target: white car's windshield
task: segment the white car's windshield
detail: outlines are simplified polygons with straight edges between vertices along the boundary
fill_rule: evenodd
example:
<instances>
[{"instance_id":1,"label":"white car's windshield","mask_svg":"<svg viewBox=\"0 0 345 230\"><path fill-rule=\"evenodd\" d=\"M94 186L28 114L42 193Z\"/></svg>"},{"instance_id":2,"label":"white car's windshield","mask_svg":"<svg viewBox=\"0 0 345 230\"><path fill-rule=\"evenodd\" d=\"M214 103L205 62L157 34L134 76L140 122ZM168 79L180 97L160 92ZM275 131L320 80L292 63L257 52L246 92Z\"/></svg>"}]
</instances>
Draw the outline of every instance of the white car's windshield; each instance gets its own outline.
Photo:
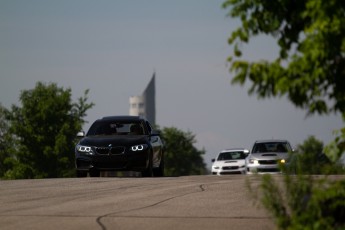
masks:
<instances>
[{"instance_id":1,"label":"white car's windshield","mask_svg":"<svg viewBox=\"0 0 345 230\"><path fill-rule=\"evenodd\" d=\"M246 155L241 151L237 151L235 152L224 152L220 153L217 159L217 161L232 160L245 159Z\"/></svg>"},{"instance_id":2,"label":"white car's windshield","mask_svg":"<svg viewBox=\"0 0 345 230\"><path fill-rule=\"evenodd\" d=\"M263 143L256 143L253 148L252 153L259 153L276 152L283 152L285 153L291 151L291 149L290 145L286 142L267 142Z\"/></svg>"}]
</instances>

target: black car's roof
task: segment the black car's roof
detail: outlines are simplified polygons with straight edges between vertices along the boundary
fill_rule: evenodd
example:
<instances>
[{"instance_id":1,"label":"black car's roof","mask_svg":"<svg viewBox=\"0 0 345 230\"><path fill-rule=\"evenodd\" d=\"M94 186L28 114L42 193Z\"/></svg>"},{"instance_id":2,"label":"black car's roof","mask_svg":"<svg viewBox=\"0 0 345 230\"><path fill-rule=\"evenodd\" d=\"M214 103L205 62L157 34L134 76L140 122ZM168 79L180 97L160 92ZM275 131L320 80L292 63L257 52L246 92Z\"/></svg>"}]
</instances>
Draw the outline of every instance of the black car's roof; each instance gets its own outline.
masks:
<instances>
[{"instance_id":1,"label":"black car's roof","mask_svg":"<svg viewBox=\"0 0 345 230\"><path fill-rule=\"evenodd\" d=\"M269 143L284 142L289 142L287 140L279 139L270 139L272 140L266 139L268 140L258 140L254 142L257 143Z\"/></svg>"},{"instance_id":2,"label":"black car's roof","mask_svg":"<svg viewBox=\"0 0 345 230\"><path fill-rule=\"evenodd\" d=\"M121 116L106 116L100 119L97 120L100 121L139 121L144 120L146 119L140 116L133 116L127 115L123 115Z\"/></svg>"}]
</instances>

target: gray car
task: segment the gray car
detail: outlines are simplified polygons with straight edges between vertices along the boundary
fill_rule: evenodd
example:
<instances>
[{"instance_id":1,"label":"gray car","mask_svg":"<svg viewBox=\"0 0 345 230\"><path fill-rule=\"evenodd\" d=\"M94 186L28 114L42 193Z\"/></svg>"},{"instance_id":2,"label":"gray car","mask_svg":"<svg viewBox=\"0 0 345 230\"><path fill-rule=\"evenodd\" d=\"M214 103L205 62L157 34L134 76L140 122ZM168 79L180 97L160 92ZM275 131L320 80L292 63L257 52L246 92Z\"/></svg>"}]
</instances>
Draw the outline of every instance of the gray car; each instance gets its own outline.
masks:
<instances>
[{"instance_id":1,"label":"gray car","mask_svg":"<svg viewBox=\"0 0 345 230\"><path fill-rule=\"evenodd\" d=\"M286 140L264 140L260 141L256 141L253 146L245 162L246 170L246 174L259 173L280 173L280 164L285 164L288 158L289 154L292 150L290 143Z\"/></svg>"}]
</instances>

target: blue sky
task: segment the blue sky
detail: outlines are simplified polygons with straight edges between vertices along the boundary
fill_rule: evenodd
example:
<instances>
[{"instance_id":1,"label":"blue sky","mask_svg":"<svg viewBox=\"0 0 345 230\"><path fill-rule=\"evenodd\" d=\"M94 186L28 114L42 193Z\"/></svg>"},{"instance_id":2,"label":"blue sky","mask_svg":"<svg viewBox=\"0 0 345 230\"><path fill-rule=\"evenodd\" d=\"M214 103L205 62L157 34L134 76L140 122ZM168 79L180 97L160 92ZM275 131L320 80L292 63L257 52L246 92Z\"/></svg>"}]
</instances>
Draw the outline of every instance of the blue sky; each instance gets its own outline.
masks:
<instances>
[{"instance_id":1,"label":"blue sky","mask_svg":"<svg viewBox=\"0 0 345 230\"><path fill-rule=\"evenodd\" d=\"M157 123L162 127L175 127L195 134L197 140L196 147L206 149L205 162L210 166L210 160L222 149L236 147L250 148L254 141L258 139L276 138L287 139L294 145L302 143L308 136L312 135L326 143L333 138L332 130L342 127L341 115L305 117L305 111L297 109L284 98L257 100L256 96L248 96L246 87L230 85L231 78L226 61L232 50L226 42L232 30L239 26L239 22L226 16L227 11L221 8L222 1L218 0L78 0L0 0L0 103L7 108L12 104L18 104L18 98L21 90L34 88L37 81L57 83L59 86L72 89L74 100L82 95L85 89L90 89L89 100L97 104L88 112L86 130L95 119L103 116L129 114L129 97L142 94L154 71L156 72L156 97ZM245 47L244 57L251 60L272 59L278 53L273 38L261 37L252 41L250 45Z\"/></svg>"}]
</instances>

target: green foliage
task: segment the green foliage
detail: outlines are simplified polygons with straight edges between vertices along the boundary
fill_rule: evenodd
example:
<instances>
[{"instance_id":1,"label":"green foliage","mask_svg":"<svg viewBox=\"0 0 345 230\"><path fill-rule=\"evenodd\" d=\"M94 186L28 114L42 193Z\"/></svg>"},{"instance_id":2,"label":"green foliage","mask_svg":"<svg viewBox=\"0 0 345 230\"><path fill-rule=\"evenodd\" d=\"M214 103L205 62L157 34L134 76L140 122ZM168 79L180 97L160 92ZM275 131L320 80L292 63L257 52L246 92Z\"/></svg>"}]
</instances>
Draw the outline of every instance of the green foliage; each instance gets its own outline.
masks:
<instances>
[{"instance_id":1,"label":"green foliage","mask_svg":"<svg viewBox=\"0 0 345 230\"><path fill-rule=\"evenodd\" d=\"M342 128L334 131L334 133L336 137L334 140L325 147L325 151L330 158L335 162L336 161L344 154L345 146L345 127ZM345 120L345 117L342 119Z\"/></svg>"},{"instance_id":2,"label":"green foliage","mask_svg":"<svg viewBox=\"0 0 345 230\"><path fill-rule=\"evenodd\" d=\"M254 200L261 203L272 215L279 229L292 229L290 230L303 229L345 229L345 223L344 217L345 213L345 181L342 176L338 177L333 174L340 174L344 172L336 163L331 161L322 153L323 149L323 143L311 135L304 143L298 145L296 151L291 153L289 162L284 169L285 174L273 176L271 175L264 175L260 178L259 189L254 188L252 182L247 181L247 184ZM330 176L315 176L327 174Z\"/></svg>"},{"instance_id":3,"label":"green foliage","mask_svg":"<svg viewBox=\"0 0 345 230\"><path fill-rule=\"evenodd\" d=\"M22 91L20 97L21 107L13 105L12 110L8 112L7 119L10 125L8 131L14 138L16 142L15 149L11 150L11 155L4 161L11 167L4 174L5 178L47 178L72 176L74 173L74 156L73 151L75 143L75 135L81 128L84 122L83 118L86 114L86 111L92 107L94 103L87 103L87 97L88 91L86 91L83 97L79 98L78 103L71 102L71 90L61 88L53 83L45 85L39 81L34 89Z\"/></svg>"},{"instance_id":4,"label":"green foliage","mask_svg":"<svg viewBox=\"0 0 345 230\"><path fill-rule=\"evenodd\" d=\"M289 173L302 174L317 175L326 174L340 174L344 173L344 169L334 158L330 157L324 153L324 149L323 144L320 140L317 139L313 136L309 136L303 143L298 145L296 151L290 154L290 158L288 166L284 169Z\"/></svg>"},{"instance_id":5,"label":"green foliage","mask_svg":"<svg viewBox=\"0 0 345 230\"><path fill-rule=\"evenodd\" d=\"M206 151L197 149L192 145L196 142L195 137L191 132L185 132L176 128L172 127L164 127L161 133L163 139L165 143L165 151L164 149L165 157L165 176L200 175L206 173L206 166L203 161L202 155L204 155Z\"/></svg>"},{"instance_id":6,"label":"green foliage","mask_svg":"<svg viewBox=\"0 0 345 230\"><path fill-rule=\"evenodd\" d=\"M0 177L8 170L11 168L11 164L9 164L6 160L6 159L11 157L11 153L15 144L14 137L9 132L9 127L10 125L6 117L8 115L9 111L0 104Z\"/></svg>"},{"instance_id":7,"label":"green foliage","mask_svg":"<svg viewBox=\"0 0 345 230\"><path fill-rule=\"evenodd\" d=\"M244 84L248 79L252 84L248 93L258 95L263 98L273 96L287 95L290 100L297 106L307 110L309 114L316 113L328 113L332 111L345 113L345 55L345 4L343 0L317 0L295 1L278 0L274 1L264 0L226 0L222 7L231 9L228 16L241 19L241 27L233 31L228 41L234 48L233 55L228 59L231 64L230 71L235 73L233 84ZM242 53L240 49L242 43L248 43L251 38L259 35L266 35L274 37L280 50L277 59L271 62L266 61L248 62L240 59Z\"/></svg>"},{"instance_id":8,"label":"green foliage","mask_svg":"<svg viewBox=\"0 0 345 230\"><path fill-rule=\"evenodd\" d=\"M292 176L288 174L281 176L273 176L268 174L260 177L261 183L259 189L255 188L249 183L250 188L253 195L272 215L277 225L278 229L291 230L339 230L345 228L345 219L343 218L345 214L345 181L334 178L329 178L325 177L319 178L309 175L302 175Z\"/></svg>"},{"instance_id":9,"label":"green foliage","mask_svg":"<svg viewBox=\"0 0 345 230\"><path fill-rule=\"evenodd\" d=\"M312 156L308 156L308 157L313 163L317 160L315 156L316 155L323 152L323 142L317 139L313 136L309 136L302 144L297 145L297 152L302 153L310 154Z\"/></svg>"}]
</instances>

